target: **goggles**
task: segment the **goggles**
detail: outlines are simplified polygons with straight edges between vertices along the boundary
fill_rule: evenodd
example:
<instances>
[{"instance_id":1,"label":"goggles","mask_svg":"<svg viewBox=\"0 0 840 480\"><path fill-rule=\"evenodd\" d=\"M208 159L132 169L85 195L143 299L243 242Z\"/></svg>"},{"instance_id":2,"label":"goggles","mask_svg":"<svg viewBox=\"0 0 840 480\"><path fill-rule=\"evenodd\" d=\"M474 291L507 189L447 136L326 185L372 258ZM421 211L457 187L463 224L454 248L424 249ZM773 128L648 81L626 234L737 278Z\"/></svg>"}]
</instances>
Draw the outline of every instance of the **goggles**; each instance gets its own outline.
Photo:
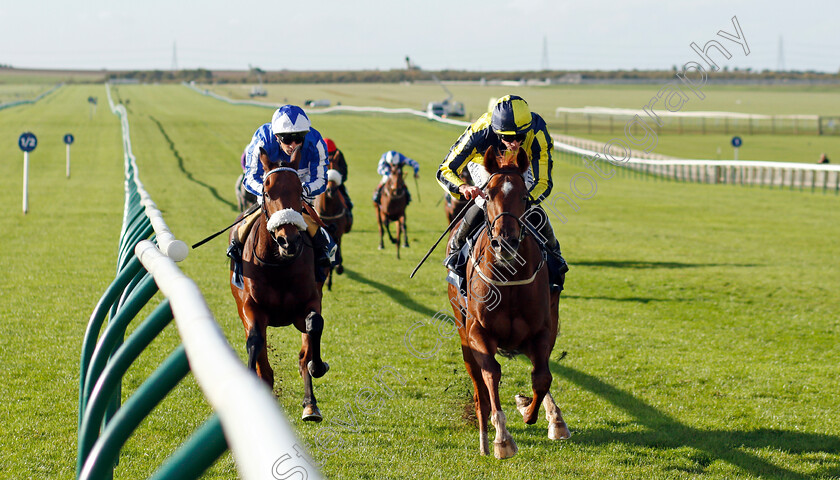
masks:
<instances>
[{"instance_id":1,"label":"goggles","mask_svg":"<svg viewBox=\"0 0 840 480\"><path fill-rule=\"evenodd\" d=\"M298 132L294 133L275 134L276 138L282 143L287 145L291 145L294 143L302 144L306 135L306 132Z\"/></svg>"},{"instance_id":2,"label":"goggles","mask_svg":"<svg viewBox=\"0 0 840 480\"><path fill-rule=\"evenodd\" d=\"M512 142L516 141L521 142L519 143L524 142L527 136L527 133L519 133L521 134L506 135L508 134L503 135L499 135L500 139L506 142Z\"/></svg>"}]
</instances>

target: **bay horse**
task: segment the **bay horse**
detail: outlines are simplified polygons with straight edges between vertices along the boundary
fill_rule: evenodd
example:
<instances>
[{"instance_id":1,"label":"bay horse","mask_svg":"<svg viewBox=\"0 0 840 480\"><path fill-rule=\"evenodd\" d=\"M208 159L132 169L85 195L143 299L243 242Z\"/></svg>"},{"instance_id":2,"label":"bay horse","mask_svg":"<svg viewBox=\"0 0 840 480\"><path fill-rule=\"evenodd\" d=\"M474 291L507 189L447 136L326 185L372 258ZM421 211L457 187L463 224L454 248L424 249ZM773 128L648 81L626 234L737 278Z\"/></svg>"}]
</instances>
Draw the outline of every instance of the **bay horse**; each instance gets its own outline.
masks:
<instances>
[{"instance_id":1,"label":"bay horse","mask_svg":"<svg viewBox=\"0 0 840 480\"><path fill-rule=\"evenodd\" d=\"M322 417L313 392L312 378L319 378L327 372L329 365L321 359L320 345L324 322L321 312L322 306L322 284L315 280L313 243L306 232L306 224L301 213L303 208L302 185L297 173L300 154L299 148L293 153L290 164L271 165L266 155L262 154L260 160L265 171L261 212L244 243L242 255L243 271L243 287L239 288L233 284L233 264L231 260L231 290L246 333L246 348L248 355L248 366L272 389L275 378L267 356L266 331L268 326L275 327L294 325L302 334L302 345L299 355L299 372L304 382L303 421L321 421ZM234 228L230 236L237 234Z\"/></svg>"},{"instance_id":2,"label":"bay horse","mask_svg":"<svg viewBox=\"0 0 840 480\"><path fill-rule=\"evenodd\" d=\"M509 458L519 451L507 428L498 388L502 370L495 358L495 353L527 355L532 364L532 397L517 395L515 399L517 408L527 425L535 423L542 403L549 424L548 437L553 440L570 438L570 433L549 390L552 380L549 368L549 356L554 346L558 331L559 291L550 292L548 270L537 241L522 219L526 212L528 196L524 175L529 167L529 159L523 148L518 149L518 156L508 152L502 159L492 146L485 154L484 165L491 177L484 189L486 196L485 227L476 242L467 264L465 293L450 283L448 293L458 325L464 362L474 386L474 401L478 421L481 455L489 454L487 430L488 417L495 429L494 454L496 458Z\"/></svg>"},{"instance_id":3,"label":"bay horse","mask_svg":"<svg viewBox=\"0 0 840 480\"><path fill-rule=\"evenodd\" d=\"M383 186L379 204L374 203L378 222L380 238L379 249L384 249L383 234L387 230L390 241L396 245L397 258L399 259L401 237L404 236L404 247L409 249L409 244L406 226L406 212L408 201L408 191L404 181L402 165L396 166L392 165L387 181ZM389 226L391 222L396 222L398 226L396 240L392 235Z\"/></svg>"},{"instance_id":4,"label":"bay horse","mask_svg":"<svg viewBox=\"0 0 840 480\"><path fill-rule=\"evenodd\" d=\"M451 224L453 220L460 212L469 201L463 198L457 199L446 193L447 197L445 203L445 212L447 220L447 224ZM472 178L470 174L469 169L465 167L459 176L466 184L473 185Z\"/></svg>"},{"instance_id":5,"label":"bay horse","mask_svg":"<svg viewBox=\"0 0 840 480\"><path fill-rule=\"evenodd\" d=\"M327 173L328 180L325 192L316 197L314 207L319 216L326 226L328 231L336 243L336 266L329 268L326 282L328 290L331 290L333 268L337 274L343 274L343 259L341 251L341 243L343 235L350 232L352 223L348 214L349 209L339 188L342 182L340 173L334 169L332 162Z\"/></svg>"}]
</instances>

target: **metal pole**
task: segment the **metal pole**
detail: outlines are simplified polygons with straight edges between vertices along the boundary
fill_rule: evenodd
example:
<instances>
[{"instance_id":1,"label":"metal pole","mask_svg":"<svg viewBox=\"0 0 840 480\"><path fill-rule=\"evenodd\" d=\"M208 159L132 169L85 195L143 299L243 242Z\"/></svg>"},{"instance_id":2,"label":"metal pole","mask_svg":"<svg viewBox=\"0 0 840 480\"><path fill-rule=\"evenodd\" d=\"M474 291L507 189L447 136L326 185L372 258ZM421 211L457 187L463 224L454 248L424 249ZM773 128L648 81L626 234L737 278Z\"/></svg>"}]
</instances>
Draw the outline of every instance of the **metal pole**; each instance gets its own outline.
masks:
<instances>
[{"instance_id":1,"label":"metal pole","mask_svg":"<svg viewBox=\"0 0 840 480\"><path fill-rule=\"evenodd\" d=\"M66 177L70 179L70 144L66 144Z\"/></svg>"},{"instance_id":2,"label":"metal pole","mask_svg":"<svg viewBox=\"0 0 840 480\"><path fill-rule=\"evenodd\" d=\"M28 152L25 151L24 154L23 177L23 203L22 210L25 215L28 211L28 169L29 165Z\"/></svg>"}]
</instances>

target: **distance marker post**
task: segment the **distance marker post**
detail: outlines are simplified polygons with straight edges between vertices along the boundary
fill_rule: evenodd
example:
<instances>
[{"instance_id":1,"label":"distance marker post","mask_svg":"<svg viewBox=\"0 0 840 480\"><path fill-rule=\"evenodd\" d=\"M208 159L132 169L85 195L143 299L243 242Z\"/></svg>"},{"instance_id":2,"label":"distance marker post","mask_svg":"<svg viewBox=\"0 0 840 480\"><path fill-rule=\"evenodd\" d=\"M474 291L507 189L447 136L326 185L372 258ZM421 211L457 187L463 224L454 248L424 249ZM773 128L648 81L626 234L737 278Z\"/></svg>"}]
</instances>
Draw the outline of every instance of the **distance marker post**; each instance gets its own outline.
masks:
<instances>
[{"instance_id":1,"label":"distance marker post","mask_svg":"<svg viewBox=\"0 0 840 480\"><path fill-rule=\"evenodd\" d=\"M70 146L74 141L74 136L68 132L63 138L63 140L66 145L66 177L70 179Z\"/></svg>"},{"instance_id":2,"label":"distance marker post","mask_svg":"<svg viewBox=\"0 0 840 480\"><path fill-rule=\"evenodd\" d=\"M20 148L24 153L23 180L23 212L25 215L28 211L28 175L29 159L28 154L36 148L37 144L37 138L32 132L24 132L19 138L18 144Z\"/></svg>"},{"instance_id":3,"label":"distance marker post","mask_svg":"<svg viewBox=\"0 0 840 480\"><path fill-rule=\"evenodd\" d=\"M734 136L731 141L731 143L734 148L734 160L738 161L738 150L741 145L742 145L742 139L738 136Z\"/></svg>"}]
</instances>

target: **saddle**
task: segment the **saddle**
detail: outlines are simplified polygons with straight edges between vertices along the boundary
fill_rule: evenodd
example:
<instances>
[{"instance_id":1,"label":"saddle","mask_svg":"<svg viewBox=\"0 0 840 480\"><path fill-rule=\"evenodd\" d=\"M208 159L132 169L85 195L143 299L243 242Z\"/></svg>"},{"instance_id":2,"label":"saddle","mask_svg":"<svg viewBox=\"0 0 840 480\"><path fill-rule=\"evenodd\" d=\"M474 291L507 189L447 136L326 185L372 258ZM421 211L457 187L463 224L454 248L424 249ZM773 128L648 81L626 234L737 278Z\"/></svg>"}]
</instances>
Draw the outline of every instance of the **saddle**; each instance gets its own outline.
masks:
<instances>
[{"instance_id":1,"label":"saddle","mask_svg":"<svg viewBox=\"0 0 840 480\"><path fill-rule=\"evenodd\" d=\"M457 254L457 266L455 271L447 270L447 282L458 288L459 292L466 293L466 266L473 247L477 241L479 236L486 227L486 224L481 224L468 238L464 245ZM540 247L540 251L549 273L549 287L552 292L558 292L562 291L565 278L563 266L553 255L549 255L544 244L537 241Z\"/></svg>"}]
</instances>

